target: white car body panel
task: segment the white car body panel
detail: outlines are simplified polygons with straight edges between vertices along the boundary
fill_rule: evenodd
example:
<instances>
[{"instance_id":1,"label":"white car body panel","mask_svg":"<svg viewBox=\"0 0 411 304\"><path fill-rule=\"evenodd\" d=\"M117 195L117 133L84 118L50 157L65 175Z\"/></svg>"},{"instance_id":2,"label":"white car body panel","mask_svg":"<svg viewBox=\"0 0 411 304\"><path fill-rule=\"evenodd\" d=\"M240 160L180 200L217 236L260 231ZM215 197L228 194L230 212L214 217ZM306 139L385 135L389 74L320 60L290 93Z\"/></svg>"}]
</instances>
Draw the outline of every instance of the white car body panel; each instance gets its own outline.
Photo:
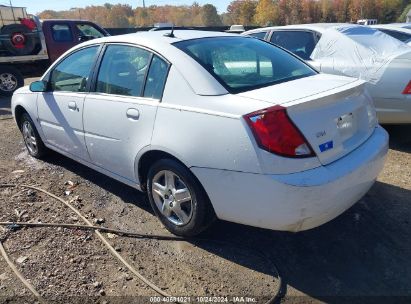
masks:
<instances>
[{"instance_id":1,"label":"white car body panel","mask_svg":"<svg viewBox=\"0 0 411 304\"><path fill-rule=\"evenodd\" d=\"M113 173L129 180L135 183L139 183L133 166L137 153L146 146L150 145L151 140L151 136L146 136L152 133L157 109L158 101L144 98L120 96L105 94L90 94L86 97L84 109L84 130L86 146L92 162L96 165L106 169Z\"/></svg>"},{"instance_id":2,"label":"white car body panel","mask_svg":"<svg viewBox=\"0 0 411 304\"><path fill-rule=\"evenodd\" d=\"M54 92L54 93L47 92L39 94L37 100L39 121L45 137L48 144L84 160L89 161L90 159L86 149L84 138L83 116L85 93Z\"/></svg>"},{"instance_id":3,"label":"white car body panel","mask_svg":"<svg viewBox=\"0 0 411 304\"><path fill-rule=\"evenodd\" d=\"M359 148L347 156L329 165L300 173L281 175L270 175L256 174L201 168L191 168L208 192L218 217L225 220L269 229L295 232L310 229L329 221L342 213L360 199L374 183L376 177L383 167L388 148L386 131L379 127L369 139Z\"/></svg>"},{"instance_id":4,"label":"white car body panel","mask_svg":"<svg viewBox=\"0 0 411 304\"><path fill-rule=\"evenodd\" d=\"M139 189L145 181L139 180L138 171L139 163L144 154L151 151L162 151L170 154L187 166L199 180L207 193L219 218L249 225L272 229L296 231L312 228L333 218L348 208L364 195L372 185L383 166L388 144L388 134L377 125L368 94L364 89L363 82L355 79L321 74L239 94L229 94L223 86L190 57L170 44L175 40L230 35L187 31L175 31L177 38L167 38L160 32L108 37L88 42L72 49L99 43L125 43L149 48L166 58L171 64L162 100L91 93L73 94L69 96L64 93L31 93L27 87L17 90L13 97L12 106L14 116L17 107L23 107L32 118L46 146L104 174ZM316 151L317 157L295 159L279 156L261 149L243 116L255 111L271 107L280 104L286 108L290 117ZM358 119L351 129L353 133L340 134L337 119L353 112ZM45 94L64 95L58 106L39 97ZM318 145L328 140L335 141L335 151L318 151ZM67 108L72 96L85 101L75 112ZM76 143L83 140L85 155ZM130 109L134 117L128 117L127 113Z\"/></svg>"}]
</instances>

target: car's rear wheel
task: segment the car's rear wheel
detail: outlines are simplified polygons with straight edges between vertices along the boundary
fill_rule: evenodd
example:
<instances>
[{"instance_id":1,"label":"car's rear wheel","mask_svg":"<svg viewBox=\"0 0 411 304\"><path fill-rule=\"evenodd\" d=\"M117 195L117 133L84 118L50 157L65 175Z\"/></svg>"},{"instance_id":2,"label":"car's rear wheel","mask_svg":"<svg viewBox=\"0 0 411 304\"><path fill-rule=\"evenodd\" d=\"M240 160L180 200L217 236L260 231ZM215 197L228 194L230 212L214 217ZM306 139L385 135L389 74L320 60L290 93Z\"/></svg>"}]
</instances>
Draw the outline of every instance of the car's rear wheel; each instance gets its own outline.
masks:
<instances>
[{"instance_id":1,"label":"car's rear wheel","mask_svg":"<svg viewBox=\"0 0 411 304\"><path fill-rule=\"evenodd\" d=\"M22 133L25 145L30 155L36 158L41 158L47 153L47 149L41 139L33 122L29 115L25 112L20 119L20 129Z\"/></svg>"},{"instance_id":2,"label":"car's rear wheel","mask_svg":"<svg viewBox=\"0 0 411 304\"><path fill-rule=\"evenodd\" d=\"M213 221L215 217L211 204L203 188L195 177L185 166L174 160L168 159L164 159L156 162L150 169L148 174L147 183L148 196L153 210L167 229L174 234L187 237L197 235L209 226Z\"/></svg>"}]
</instances>

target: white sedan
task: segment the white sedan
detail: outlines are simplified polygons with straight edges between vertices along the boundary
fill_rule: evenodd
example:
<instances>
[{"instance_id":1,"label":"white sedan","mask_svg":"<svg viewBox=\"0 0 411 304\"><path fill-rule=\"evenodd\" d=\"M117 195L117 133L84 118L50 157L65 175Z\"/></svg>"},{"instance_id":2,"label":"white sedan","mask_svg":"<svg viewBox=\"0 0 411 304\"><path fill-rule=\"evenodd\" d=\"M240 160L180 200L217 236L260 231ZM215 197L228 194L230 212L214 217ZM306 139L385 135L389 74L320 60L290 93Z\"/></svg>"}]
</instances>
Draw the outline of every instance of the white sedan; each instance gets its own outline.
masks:
<instances>
[{"instance_id":1,"label":"white sedan","mask_svg":"<svg viewBox=\"0 0 411 304\"><path fill-rule=\"evenodd\" d=\"M12 110L29 152L33 157L45 157L47 150L52 149L128 185L147 192L152 207L163 224L174 234L188 236L200 233L216 218L264 228L296 232L316 227L336 217L356 202L370 189L382 168L387 151L388 135L378 124L371 98L364 89L364 82L353 78L320 74L295 56L267 42L231 34L193 31L157 31L96 39L73 48L54 63L39 81L18 90L12 98Z\"/></svg>"},{"instance_id":2,"label":"white sedan","mask_svg":"<svg viewBox=\"0 0 411 304\"><path fill-rule=\"evenodd\" d=\"M367 26L344 24L303 24L278 27L261 28L245 32L244 35L250 35L269 41L290 51L302 58L322 72L339 75L344 75L359 78L368 82L367 87L374 101L380 123L389 124L411 124L411 48L404 43L382 32Z\"/></svg>"}]
</instances>

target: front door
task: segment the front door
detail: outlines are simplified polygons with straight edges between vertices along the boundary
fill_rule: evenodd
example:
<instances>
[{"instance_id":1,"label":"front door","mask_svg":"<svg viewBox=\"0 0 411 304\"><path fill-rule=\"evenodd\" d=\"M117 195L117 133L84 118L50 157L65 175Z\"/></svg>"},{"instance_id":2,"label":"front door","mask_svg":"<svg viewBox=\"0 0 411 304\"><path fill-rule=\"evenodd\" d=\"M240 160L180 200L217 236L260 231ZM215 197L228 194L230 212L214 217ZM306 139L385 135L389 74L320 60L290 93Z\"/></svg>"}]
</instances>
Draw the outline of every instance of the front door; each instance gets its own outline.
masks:
<instances>
[{"instance_id":1,"label":"front door","mask_svg":"<svg viewBox=\"0 0 411 304\"><path fill-rule=\"evenodd\" d=\"M83 112L84 102L87 92L90 75L100 46L93 46L76 51L68 56L56 65L50 73L49 80L49 91L39 94L37 102L38 106L38 116L40 120L40 124L44 134L46 142L61 151L88 161L89 157L85 146L83 124Z\"/></svg>"}]
</instances>

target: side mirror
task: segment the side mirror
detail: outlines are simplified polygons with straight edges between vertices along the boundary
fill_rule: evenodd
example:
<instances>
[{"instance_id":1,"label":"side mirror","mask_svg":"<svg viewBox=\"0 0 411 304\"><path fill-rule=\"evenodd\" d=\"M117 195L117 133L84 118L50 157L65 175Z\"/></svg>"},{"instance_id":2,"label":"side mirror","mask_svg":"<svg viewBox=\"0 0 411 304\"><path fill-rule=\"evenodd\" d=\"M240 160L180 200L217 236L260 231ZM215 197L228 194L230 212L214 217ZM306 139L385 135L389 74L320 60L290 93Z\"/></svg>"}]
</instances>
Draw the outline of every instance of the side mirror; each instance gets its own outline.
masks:
<instances>
[{"instance_id":1,"label":"side mirror","mask_svg":"<svg viewBox=\"0 0 411 304\"><path fill-rule=\"evenodd\" d=\"M48 82L44 81L35 81L30 84L30 91L33 92L46 92L48 87Z\"/></svg>"}]
</instances>

